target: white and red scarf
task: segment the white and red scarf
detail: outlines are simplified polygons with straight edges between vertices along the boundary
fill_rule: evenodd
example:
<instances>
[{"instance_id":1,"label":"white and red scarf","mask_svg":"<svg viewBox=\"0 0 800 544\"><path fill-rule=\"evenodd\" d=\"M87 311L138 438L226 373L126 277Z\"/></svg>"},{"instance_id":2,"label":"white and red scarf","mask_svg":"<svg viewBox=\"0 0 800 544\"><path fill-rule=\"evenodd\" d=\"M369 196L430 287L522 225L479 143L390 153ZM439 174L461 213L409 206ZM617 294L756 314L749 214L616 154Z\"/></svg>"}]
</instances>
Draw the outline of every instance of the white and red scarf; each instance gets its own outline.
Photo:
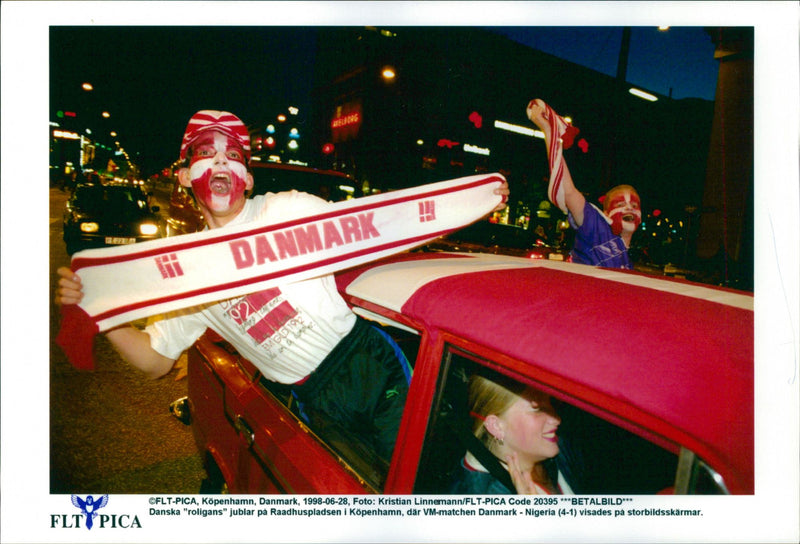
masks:
<instances>
[{"instance_id":1,"label":"white and red scarf","mask_svg":"<svg viewBox=\"0 0 800 544\"><path fill-rule=\"evenodd\" d=\"M506 197L494 193L505 181L499 173L466 177L332 204L326 212L269 225L258 221L235 227L218 229L132 245L84 251L75 254L70 267L80 275L85 294L80 304L62 306L62 325L56 340L75 367L93 368L93 338L98 333L138 319L197 305L209 303L327 274L410 249L472 223L494 210Z\"/></svg>"},{"instance_id":2,"label":"white and red scarf","mask_svg":"<svg viewBox=\"0 0 800 544\"><path fill-rule=\"evenodd\" d=\"M563 150L569 149L574 144L574 139L580 131L559 115L547 104L540 99L535 99L531 103L535 102L544 109L543 118L548 121L551 135L550 147L548 151L548 159L550 170L550 175L548 187L548 197L551 202L556 205L566 214L568 211L565 199L565 193L562 183L564 172ZM527 112L529 118L533 121L530 111L531 107L529 104Z\"/></svg>"}]
</instances>

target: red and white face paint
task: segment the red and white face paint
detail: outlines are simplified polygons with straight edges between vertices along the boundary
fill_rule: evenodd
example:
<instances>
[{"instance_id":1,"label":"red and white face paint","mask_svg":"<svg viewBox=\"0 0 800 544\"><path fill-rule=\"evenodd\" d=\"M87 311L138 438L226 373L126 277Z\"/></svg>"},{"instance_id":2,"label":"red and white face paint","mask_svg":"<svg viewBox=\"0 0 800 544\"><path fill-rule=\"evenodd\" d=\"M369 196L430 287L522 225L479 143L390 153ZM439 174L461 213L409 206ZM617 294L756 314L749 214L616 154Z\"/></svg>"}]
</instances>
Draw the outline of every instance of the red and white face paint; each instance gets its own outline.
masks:
<instances>
[{"instance_id":1,"label":"red and white face paint","mask_svg":"<svg viewBox=\"0 0 800 544\"><path fill-rule=\"evenodd\" d=\"M189 174L193 192L200 204L211 212L222 213L234 210L244 202L244 194L247 187L247 169L245 163L245 153L236 140L217 131L210 131L200 137L193 143L189 169Z\"/></svg>"},{"instance_id":2,"label":"red and white face paint","mask_svg":"<svg viewBox=\"0 0 800 544\"><path fill-rule=\"evenodd\" d=\"M615 235L619 235L623 232L633 233L641 223L641 218L640 199L637 193L630 188L624 187L612 191L607 197L604 202L604 210L607 216L612 220L611 227L612 231Z\"/></svg>"}]
</instances>

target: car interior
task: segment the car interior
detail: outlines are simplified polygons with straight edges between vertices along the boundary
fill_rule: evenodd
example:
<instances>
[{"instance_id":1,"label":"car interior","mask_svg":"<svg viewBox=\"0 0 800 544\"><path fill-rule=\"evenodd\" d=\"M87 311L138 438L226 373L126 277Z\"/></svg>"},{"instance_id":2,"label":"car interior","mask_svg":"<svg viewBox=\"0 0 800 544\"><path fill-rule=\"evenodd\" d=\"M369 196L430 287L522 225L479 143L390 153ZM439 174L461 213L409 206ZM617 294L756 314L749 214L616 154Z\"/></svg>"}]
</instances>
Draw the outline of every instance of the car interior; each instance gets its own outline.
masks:
<instances>
[{"instance_id":1,"label":"car interior","mask_svg":"<svg viewBox=\"0 0 800 544\"><path fill-rule=\"evenodd\" d=\"M636 435L554 397L553 404L562 421L558 431L560 452L555 459L546 463L549 473L558 467L575 494L657 494L673 487L677 468L678 456ZM474 443L463 433L471 424L468 414L467 387L469 378L485 360L452 347L446 351L439 382L438 398L434 403L413 493L430 494L447 494L454 472L468 447L475 454Z\"/></svg>"}]
</instances>

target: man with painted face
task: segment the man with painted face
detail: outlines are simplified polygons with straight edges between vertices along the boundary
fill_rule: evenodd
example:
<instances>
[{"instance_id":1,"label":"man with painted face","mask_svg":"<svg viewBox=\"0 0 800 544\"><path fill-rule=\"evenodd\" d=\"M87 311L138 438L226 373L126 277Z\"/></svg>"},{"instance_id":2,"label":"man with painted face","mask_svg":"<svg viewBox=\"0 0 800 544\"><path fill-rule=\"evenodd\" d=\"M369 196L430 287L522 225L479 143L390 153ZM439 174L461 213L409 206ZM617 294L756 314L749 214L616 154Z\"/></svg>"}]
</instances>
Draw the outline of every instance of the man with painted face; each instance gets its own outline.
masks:
<instances>
[{"instance_id":1,"label":"man with painted face","mask_svg":"<svg viewBox=\"0 0 800 544\"><path fill-rule=\"evenodd\" d=\"M391 456L407 394L411 371L407 360L385 333L354 314L338 293L333 276L329 275L239 297L169 313L152 322L143 331L130 325L107 331L107 337L126 360L154 378L168 373L177 358L208 329L215 331L258 367L266 378L292 386L292 391L312 421L314 413L323 413L374 445L376 452L388 460ZM192 189L209 229L238 225L259 219L274 223L324 211L330 204L314 195L294 191L261 195L248 199L245 194L254 184L247 165L250 159L249 133L243 122L231 113L206 110L192 116L184 134L180 154L185 163L178 173L179 183ZM83 296L80 276L63 266L57 271L61 277L56 294L57 304L77 304Z\"/></svg>"},{"instance_id":2,"label":"man with painted face","mask_svg":"<svg viewBox=\"0 0 800 544\"><path fill-rule=\"evenodd\" d=\"M548 193L552 201L568 214L568 219L576 233L574 245L571 253L573 262L606 267L632 269L628 252L633 234L641 223L641 210L639 194L629 185L619 185L609 190L603 199L603 211L586 200L584 196L575 186L561 151L569 146L577 131L539 98L528 103L527 116L544 133L551 169L551 179Z\"/></svg>"},{"instance_id":3,"label":"man with painted face","mask_svg":"<svg viewBox=\"0 0 800 544\"><path fill-rule=\"evenodd\" d=\"M246 201L245 194L253 186L253 179L247 168L250 157L249 134L243 123L235 116L226 112L218 112L207 110L196 113L190 120L184 135L181 147L180 158L188 163L187 167L181 168L178 173L178 179L182 186L191 188L197 202L204 214L209 228L216 228L224 226L238 216L243 209Z\"/></svg>"}]
</instances>

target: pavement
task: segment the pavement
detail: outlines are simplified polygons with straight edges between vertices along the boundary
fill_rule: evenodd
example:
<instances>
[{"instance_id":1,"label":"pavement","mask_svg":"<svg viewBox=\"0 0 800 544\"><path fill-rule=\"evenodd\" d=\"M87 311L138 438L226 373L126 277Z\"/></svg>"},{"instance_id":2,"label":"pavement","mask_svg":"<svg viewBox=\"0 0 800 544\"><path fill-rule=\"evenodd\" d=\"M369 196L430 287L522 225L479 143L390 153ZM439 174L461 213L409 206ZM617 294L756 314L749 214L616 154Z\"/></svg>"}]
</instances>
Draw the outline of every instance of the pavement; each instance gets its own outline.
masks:
<instances>
[{"instance_id":1,"label":"pavement","mask_svg":"<svg viewBox=\"0 0 800 544\"><path fill-rule=\"evenodd\" d=\"M68 194L54 187L50 192L50 457L50 493L55 494L196 494L205 475L190 428L177 421L169 412L169 403L187 394L187 380L179 375L180 369L175 368L166 376L153 381L123 361L103 335L98 336L95 343L96 369L92 371L79 371L72 367L54 341L60 322L59 309L52 301L57 279L56 268L69 263L61 236L61 219Z\"/></svg>"}]
</instances>

